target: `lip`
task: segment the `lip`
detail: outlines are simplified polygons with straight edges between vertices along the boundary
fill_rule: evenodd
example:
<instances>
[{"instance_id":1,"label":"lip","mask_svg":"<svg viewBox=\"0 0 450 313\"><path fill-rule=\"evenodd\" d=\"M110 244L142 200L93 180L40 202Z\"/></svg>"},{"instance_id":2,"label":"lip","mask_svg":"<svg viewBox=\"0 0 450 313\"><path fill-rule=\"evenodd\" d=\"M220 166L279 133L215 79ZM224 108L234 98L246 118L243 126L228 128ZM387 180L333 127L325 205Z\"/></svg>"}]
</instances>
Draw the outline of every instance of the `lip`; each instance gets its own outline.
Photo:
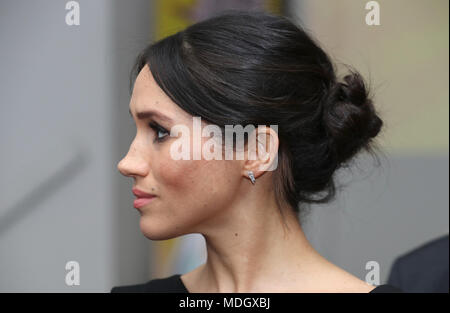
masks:
<instances>
[{"instance_id":1,"label":"lip","mask_svg":"<svg viewBox=\"0 0 450 313\"><path fill-rule=\"evenodd\" d=\"M134 201L133 203L135 208L137 209L141 208L146 205L154 199L156 197L151 197L153 198L139 198L135 200Z\"/></svg>"},{"instance_id":2,"label":"lip","mask_svg":"<svg viewBox=\"0 0 450 313\"><path fill-rule=\"evenodd\" d=\"M141 198L151 198L156 196L152 194L146 193L142 191L137 188L134 187L132 190L132 192L136 197Z\"/></svg>"},{"instance_id":3,"label":"lip","mask_svg":"<svg viewBox=\"0 0 450 313\"><path fill-rule=\"evenodd\" d=\"M156 197L155 195L144 192L136 188L133 188L132 190L133 194L138 198L134 200L134 207L138 209L146 205L150 202Z\"/></svg>"}]
</instances>

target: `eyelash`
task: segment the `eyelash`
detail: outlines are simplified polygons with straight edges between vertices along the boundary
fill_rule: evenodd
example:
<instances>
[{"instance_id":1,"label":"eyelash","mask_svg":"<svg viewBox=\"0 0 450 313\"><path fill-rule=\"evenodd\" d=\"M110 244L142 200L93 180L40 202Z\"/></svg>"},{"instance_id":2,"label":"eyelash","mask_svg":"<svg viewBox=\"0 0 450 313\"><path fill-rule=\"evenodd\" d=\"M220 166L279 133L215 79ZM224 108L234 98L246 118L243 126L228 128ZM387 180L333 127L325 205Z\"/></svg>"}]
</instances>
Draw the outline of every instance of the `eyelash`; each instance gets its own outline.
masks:
<instances>
[{"instance_id":1,"label":"eyelash","mask_svg":"<svg viewBox=\"0 0 450 313\"><path fill-rule=\"evenodd\" d=\"M155 131L156 135L154 142L155 141L160 142L164 141L168 134L169 134L167 130L162 127L158 124L154 122L150 122L152 123L149 123L149 126ZM167 134L162 137L158 137L158 133L161 132Z\"/></svg>"}]
</instances>

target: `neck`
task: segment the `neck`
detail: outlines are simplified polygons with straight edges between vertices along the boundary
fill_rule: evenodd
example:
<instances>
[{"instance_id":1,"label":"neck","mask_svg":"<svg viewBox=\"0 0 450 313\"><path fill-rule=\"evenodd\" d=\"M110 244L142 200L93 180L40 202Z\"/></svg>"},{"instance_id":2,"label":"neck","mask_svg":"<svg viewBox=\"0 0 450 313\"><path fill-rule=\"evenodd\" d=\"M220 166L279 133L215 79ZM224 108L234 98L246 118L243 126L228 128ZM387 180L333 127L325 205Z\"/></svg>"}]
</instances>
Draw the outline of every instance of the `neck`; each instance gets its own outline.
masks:
<instances>
[{"instance_id":1,"label":"neck","mask_svg":"<svg viewBox=\"0 0 450 313\"><path fill-rule=\"evenodd\" d=\"M291 273L304 273L305 279L311 270L323 258L312 248L301 227L297 216L292 209L283 211L284 221L278 207L275 202L273 192L265 192L248 193L244 203L232 203L224 216L217 217L216 222L208 224L208 229L201 232L205 238L207 253L207 261L199 269L198 276L202 283L209 292L259 292L279 281L286 285L299 283L297 275ZM253 197L249 194L259 195Z\"/></svg>"}]
</instances>

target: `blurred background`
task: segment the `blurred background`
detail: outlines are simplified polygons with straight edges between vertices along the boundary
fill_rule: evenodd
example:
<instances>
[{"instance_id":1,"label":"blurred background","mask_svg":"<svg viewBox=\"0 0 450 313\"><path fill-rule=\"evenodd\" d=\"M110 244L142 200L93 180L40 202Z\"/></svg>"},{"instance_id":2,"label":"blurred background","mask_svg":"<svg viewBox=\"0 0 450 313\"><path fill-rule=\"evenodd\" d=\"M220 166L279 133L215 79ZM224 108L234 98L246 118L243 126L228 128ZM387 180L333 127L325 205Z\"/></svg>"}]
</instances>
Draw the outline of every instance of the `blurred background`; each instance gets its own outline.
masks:
<instances>
[{"instance_id":1,"label":"blurred background","mask_svg":"<svg viewBox=\"0 0 450 313\"><path fill-rule=\"evenodd\" d=\"M375 260L380 266L380 282L386 284L394 259L449 232L449 15L449 2L445 0L379 0L380 25L366 25L367 1L357 0L226 1L206 0L95 0L64 1L58 0L0 0L0 142L1 146L0 213L0 292L109 292L113 286L142 283L152 279L189 271L206 261L203 238L196 234L165 241L151 242L142 235L139 228L139 213L133 208L132 179L121 176L116 165L126 153L135 133L135 126L128 113L129 95L129 73L135 57L148 43L174 33L191 24L227 9L265 10L291 17L316 38L335 61L353 65L371 82L375 102L385 123L385 130L377 139L384 152L380 167L364 154L358 157L358 167L351 173L338 174L345 185L335 201L325 206L313 206L310 214L301 222L313 246L327 259L364 280L367 274L366 263ZM80 285L66 285L66 264L74 260L80 265ZM73 2L79 5L79 23L67 24L67 17L75 8Z\"/></svg>"}]
</instances>

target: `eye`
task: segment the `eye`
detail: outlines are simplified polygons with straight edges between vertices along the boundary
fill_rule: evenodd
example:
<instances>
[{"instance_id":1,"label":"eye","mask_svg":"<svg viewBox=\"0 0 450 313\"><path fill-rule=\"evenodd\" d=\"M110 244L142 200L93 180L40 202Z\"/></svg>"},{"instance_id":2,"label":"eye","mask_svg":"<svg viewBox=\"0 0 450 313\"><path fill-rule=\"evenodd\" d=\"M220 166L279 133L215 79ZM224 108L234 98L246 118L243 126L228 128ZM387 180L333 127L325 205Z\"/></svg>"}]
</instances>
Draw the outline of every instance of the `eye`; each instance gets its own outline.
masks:
<instances>
[{"instance_id":1,"label":"eye","mask_svg":"<svg viewBox=\"0 0 450 313\"><path fill-rule=\"evenodd\" d=\"M167 135L169 135L169 132L165 129L156 123L155 122L151 122L150 124L149 122L149 126L155 131L156 135L155 141L156 141L160 142L164 140Z\"/></svg>"}]
</instances>

